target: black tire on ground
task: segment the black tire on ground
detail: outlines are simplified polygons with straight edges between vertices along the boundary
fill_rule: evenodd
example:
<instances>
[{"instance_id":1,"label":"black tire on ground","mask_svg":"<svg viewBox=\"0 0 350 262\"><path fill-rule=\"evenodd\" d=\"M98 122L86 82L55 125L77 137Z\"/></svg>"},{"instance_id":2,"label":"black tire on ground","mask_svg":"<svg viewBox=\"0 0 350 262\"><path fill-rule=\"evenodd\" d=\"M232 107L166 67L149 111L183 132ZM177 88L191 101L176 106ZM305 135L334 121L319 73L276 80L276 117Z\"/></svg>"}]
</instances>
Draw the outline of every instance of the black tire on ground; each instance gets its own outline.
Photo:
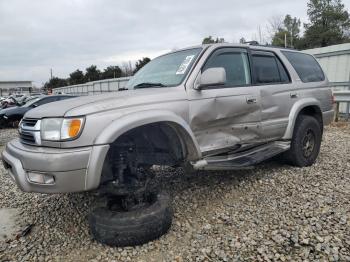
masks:
<instances>
[{"instance_id":1,"label":"black tire on ground","mask_svg":"<svg viewBox=\"0 0 350 262\"><path fill-rule=\"evenodd\" d=\"M314 117L307 115L300 115L297 119L291 143L291 149L284 153L283 157L288 163L294 166L300 167L311 166L316 160L318 156L320 149L322 138L322 131L319 122Z\"/></svg>"},{"instance_id":2,"label":"black tire on ground","mask_svg":"<svg viewBox=\"0 0 350 262\"><path fill-rule=\"evenodd\" d=\"M173 213L171 205L171 199L169 195L163 192L151 195L151 200L148 206L136 210L128 211L113 211L107 207L98 207L89 214L89 219L90 229L93 236L98 242L112 246L116 246L120 247L127 246L134 246L143 244L158 238L167 232L171 226Z\"/></svg>"}]
</instances>

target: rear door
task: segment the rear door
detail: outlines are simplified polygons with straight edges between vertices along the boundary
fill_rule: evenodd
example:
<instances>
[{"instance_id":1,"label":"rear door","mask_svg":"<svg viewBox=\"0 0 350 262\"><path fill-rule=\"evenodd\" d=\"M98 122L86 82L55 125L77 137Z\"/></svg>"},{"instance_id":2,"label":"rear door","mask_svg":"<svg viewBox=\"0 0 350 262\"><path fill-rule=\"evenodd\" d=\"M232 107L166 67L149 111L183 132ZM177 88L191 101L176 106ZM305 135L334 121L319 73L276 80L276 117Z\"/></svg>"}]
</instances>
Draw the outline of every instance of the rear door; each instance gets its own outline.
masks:
<instances>
[{"instance_id":1,"label":"rear door","mask_svg":"<svg viewBox=\"0 0 350 262\"><path fill-rule=\"evenodd\" d=\"M188 89L189 105L189 119L191 127L196 137L202 152L207 153L214 153L218 150L222 150L226 148L235 148L248 143L254 143L260 140L259 130L260 118L260 99L258 87L252 86L251 72L250 68L248 51L244 48L225 47L214 50L208 58L201 69L202 72L209 68L218 67L224 68L226 72L226 84L221 86L210 86L200 90Z\"/></svg>"},{"instance_id":2,"label":"rear door","mask_svg":"<svg viewBox=\"0 0 350 262\"><path fill-rule=\"evenodd\" d=\"M259 91L261 99L261 113L262 137L265 141L278 139L283 136L288 124L289 114L292 106L298 99L298 93L293 85L289 74L281 60L276 53L270 51L252 50L253 80Z\"/></svg>"}]
</instances>

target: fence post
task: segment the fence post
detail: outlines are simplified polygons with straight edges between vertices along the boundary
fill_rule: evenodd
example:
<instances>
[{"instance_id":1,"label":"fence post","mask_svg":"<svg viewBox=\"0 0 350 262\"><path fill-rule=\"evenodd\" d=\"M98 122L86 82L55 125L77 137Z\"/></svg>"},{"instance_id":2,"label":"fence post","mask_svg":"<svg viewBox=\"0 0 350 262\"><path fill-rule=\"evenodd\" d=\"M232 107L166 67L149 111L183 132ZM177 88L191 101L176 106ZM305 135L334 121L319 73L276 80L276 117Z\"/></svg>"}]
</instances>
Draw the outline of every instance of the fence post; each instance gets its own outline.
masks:
<instances>
[{"instance_id":1,"label":"fence post","mask_svg":"<svg viewBox=\"0 0 350 262\"><path fill-rule=\"evenodd\" d=\"M337 122L338 122L339 118L339 107L340 103L338 102L336 102L335 115L335 117L334 121Z\"/></svg>"},{"instance_id":2,"label":"fence post","mask_svg":"<svg viewBox=\"0 0 350 262\"><path fill-rule=\"evenodd\" d=\"M348 101L346 104L346 121L350 120L349 119L349 117L350 111L349 113L350 108L350 104ZM348 89L350 92L350 72L349 75Z\"/></svg>"}]
</instances>

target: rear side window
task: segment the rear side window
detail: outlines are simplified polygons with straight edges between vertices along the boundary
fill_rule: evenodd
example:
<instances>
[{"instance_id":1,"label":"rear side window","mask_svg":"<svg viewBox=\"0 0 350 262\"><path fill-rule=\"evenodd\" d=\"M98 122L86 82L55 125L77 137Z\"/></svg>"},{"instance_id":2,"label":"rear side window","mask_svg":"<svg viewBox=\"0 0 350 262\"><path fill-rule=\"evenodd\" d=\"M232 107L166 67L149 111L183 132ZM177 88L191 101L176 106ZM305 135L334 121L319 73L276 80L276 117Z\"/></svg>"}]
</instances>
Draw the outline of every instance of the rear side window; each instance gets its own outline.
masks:
<instances>
[{"instance_id":1,"label":"rear side window","mask_svg":"<svg viewBox=\"0 0 350 262\"><path fill-rule=\"evenodd\" d=\"M325 77L323 72L320 66L313 56L307 54L295 52L286 51L282 51L283 55L284 54L296 71L302 82L315 82L324 81Z\"/></svg>"},{"instance_id":2,"label":"rear side window","mask_svg":"<svg viewBox=\"0 0 350 262\"><path fill-rule=\"evenodd\" d=\"M256 52L252 57L254 70L255 80L256 84L266 84L285 83L289 83L290 81L288 74L282 64L279 60L274 54L265 52Z\"/></svg>"},{"instance_id":3,"label":"rear side window","mask_svg":"<svg viewBox=\"0 0 350 262\"><path fill-rule=\"evenodd\" d=\"M278 69L279 67L280 78L282 83L289 83L290 81L289 75L288 74L286 70L282 64L279 60L280 59L277 59Z\"/></svg>"},{"instance_id":4,"label":"rear side window","mask_svg":"<svg viewBox=\"0 0 350 262\"><path fill-rule=\"evenodd\" d=\"M270 56L253 55L253 62L256 82L260 84L269 83L276 83L280 82L280 78L277 63L274 57Z\"/></svg>"}]
</instances>

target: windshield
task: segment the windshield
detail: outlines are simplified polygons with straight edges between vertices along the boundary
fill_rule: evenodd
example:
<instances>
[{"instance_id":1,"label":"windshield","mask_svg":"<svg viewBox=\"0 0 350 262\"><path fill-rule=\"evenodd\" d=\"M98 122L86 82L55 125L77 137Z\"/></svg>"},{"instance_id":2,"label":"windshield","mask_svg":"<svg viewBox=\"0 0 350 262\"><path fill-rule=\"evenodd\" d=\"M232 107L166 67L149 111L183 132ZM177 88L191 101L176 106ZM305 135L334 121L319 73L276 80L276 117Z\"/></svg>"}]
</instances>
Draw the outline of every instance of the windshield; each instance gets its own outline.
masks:
<instances>
[{"instance_id":1,"label":"windshield","mask_svg":"<svg viewBox=\"0 0 350 262\"><path fill-rule=\"evenodd\" d=\"M34 98L28 101L23 105L21 106L24 107L28 107L35 103L42 98L38 97L36 98Z\"/></svg>"},{"instance_id":2,"label":"windshield","mask_svg":"<svg viewBox=\"0 0 350 262\"><path fill-rule=\"evenodd\" d=\"M159 87L167 87L179 85L187 75L194 62L202 49L200 48L195 48L176 52L168 54L158 57L151 61L146 65L132 78L130 80L126 86L129 89L136 88Z\"/></svg>"}]
</instances>

